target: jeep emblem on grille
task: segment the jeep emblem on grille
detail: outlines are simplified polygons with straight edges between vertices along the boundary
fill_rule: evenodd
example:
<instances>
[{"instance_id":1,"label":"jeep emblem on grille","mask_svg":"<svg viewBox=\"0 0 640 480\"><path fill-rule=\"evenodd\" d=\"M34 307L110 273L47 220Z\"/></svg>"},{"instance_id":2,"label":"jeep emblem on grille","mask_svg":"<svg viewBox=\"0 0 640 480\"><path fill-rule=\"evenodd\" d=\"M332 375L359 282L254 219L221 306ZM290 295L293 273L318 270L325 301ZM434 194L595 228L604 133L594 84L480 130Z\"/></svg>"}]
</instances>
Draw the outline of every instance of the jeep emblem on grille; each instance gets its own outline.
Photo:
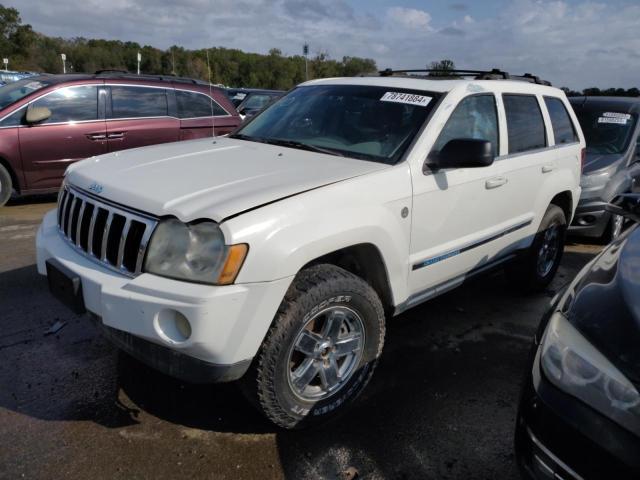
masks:
<instances>
[{"instance_id":1,"label":"jeep emblem on grille","mask_svg":"<svg viewBox=\"0 0 640 480\"><path fill-rule=\"evenodd\" d=\"M103 186L99 184L94 182L89 186L89 190L90 190L96 193L96 194L100 194L102 192L103 188Z\"/></svg>"}]
</instances>

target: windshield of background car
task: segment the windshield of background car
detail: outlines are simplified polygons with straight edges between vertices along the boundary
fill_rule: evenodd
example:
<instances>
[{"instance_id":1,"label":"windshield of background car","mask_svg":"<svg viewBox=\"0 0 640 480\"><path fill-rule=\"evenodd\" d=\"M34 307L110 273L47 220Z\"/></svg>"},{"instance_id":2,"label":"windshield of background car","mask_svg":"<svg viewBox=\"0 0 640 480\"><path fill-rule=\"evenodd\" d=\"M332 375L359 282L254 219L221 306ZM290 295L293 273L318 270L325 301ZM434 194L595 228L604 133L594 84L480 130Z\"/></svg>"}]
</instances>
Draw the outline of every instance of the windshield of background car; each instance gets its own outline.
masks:
<instances>
[{"instance_id":1,"label":"windshield of background car","mask_svg":"<svg viewBox=\"0 0 640 480\"><path fill-rule=\"evenodd\" d=\"M314 149L336 155L393 164L398 161L426 120L439 95L431 92L400 89L392 87L337 85L301 86L271 105L231 137L247 140L284 145L290 147L310 150Z\"/></svg>"},{"instance_id":2,"label":"windshield of background car","mask_svg":"<svg viewBox=\"0 0 640 480\"><path fill-rule=\"evenodd\" d=\"M51 82L40 80L34 80L27 78L6 85L0 88L0 110L30 94L42 88L49 86Z\"/></svg>"},{"instance_id":3,"label":"windshield of background car","mask_svg":"<svg viewBox=\"0 0 640 480\"><path fill-rule=\"evenodd\" d=\"M625 152L628 146L634 130L637 119L637 115L618 112L587 106L576 110L576 114L586 139L586 148L588 153L603 154L619 154Z\"/></svg>"}]
</instances>

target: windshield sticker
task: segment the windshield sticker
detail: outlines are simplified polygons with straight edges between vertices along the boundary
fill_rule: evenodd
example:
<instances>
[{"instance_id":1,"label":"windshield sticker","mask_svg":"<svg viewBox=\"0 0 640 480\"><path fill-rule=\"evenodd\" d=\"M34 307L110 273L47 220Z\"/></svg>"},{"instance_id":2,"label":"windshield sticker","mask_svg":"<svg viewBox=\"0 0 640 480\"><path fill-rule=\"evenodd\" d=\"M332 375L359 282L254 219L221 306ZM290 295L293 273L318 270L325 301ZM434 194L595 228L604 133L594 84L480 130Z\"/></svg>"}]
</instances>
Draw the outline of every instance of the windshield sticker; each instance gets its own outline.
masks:
<instances>
[{"instance_id":1,"label":"windshield sticker","mask_svg":"<svg viewBox=\"0 0 640 480\"><path fill-rule=\"evenodd\" d=\"M428 105L432 98L433 97L412 94L397 92L387 92L381 97L381 101L407 104L420 106L425 107Z\"/></svg>"},{"instance_id":2,"label":"windshield sticker","mask_svg":"<svg viewBox=\"0 0 640 480\"><path fill-rule=\"evenodd\" d=\"M607 112L603 112L605 113L602 113L602 117L615 118L625 119L626 120L631 119L631 115L626 113Z\"/></svg>"},{"instance_id":3,"label":"windshield sticker","mask_svg":"<svg viewBox=\"0 0 640 480\"><path fill-rule=\"evenodd\" d=\"M598 118L598 123L600 124L604 123L609 124L613 124L626 125L628 120L627 118L610 117L604 116Z\"/></svg>"}]
</instances>

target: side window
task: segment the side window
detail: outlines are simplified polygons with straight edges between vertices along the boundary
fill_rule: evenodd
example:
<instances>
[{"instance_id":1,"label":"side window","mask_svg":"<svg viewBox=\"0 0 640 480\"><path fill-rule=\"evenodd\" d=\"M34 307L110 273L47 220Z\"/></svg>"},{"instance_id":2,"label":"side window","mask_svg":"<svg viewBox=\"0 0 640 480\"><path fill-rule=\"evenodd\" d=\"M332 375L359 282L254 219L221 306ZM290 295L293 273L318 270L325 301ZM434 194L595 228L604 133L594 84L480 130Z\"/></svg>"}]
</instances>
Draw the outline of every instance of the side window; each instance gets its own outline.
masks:
<instances>
[{"instance_id":1,"label":"side window","mask_svg":"<svg viewBox=\"0 0 640 480\"><path fill-rule=\"evenodd\" d=\"M56 90L32 103L33 107L47 107L51 112L51 116L41 124L57 123L73 121L81 121L96 120L98 117L98 98L96 86L76 86L74 87L67 87Z\"/></svg>"},{"instance_id":2,"label":"side window","mask_svg":"<svg viewBox=\"0 0 640 480\"><path fill-rule=\"evenodd\" d=\"M161 88L138 87L128 86L111 86L112 110L111 118L129 118L152 117L167 116L168 112L167 98L165 89Z\"/></svg>"},{"instance_id":3,"label":"side window","mask_svg":"<svg viewBox=\"0 0 640 480\"><path fill-rule=\"evenodd\" d=\"M477 139L491 141L494 156L498 155L499 151L497 111L495 97L490 94L484 94L482 95L475 95L464 98L457 106L451 115L434 145L433 150L438 151L442 149L450 140L457 139Z\"/></svg>"},{"instance_id":4,"label":"side window","mask_svg":"<svg viewBox=\"0 0 640 480\"><path fill-rule=\"evenodd\" d=\"M536 97L531 95L504 94L503 98L506 116L510 154L518 153L541 148L546 147L546 135L544 122L538 101Z\"/></svg>"},{"instance_id":5,"label":"side window","mask_svg":"<svg viewBox=\"0 0 640 480\"><path fill-rule=\"evenodd\" d=\"M210 117L212 116L212 111L214 116L220 116L227 115L227 112L216 102L211 100L209 96L193 92L176 90L176 97L178 113L179 118L187 118Z\"/></svg>"},{"instance_id":6,"label":"side window","mask_svg":"<svg viewBox=\"0 0 640 480\"><path fill-rule=\"evenodd\" d=\"M545 103L550 116L556 145L578 141L574 126L564 104L560 99L551 97L544 97Z\"/></svg>"}]
</instances>

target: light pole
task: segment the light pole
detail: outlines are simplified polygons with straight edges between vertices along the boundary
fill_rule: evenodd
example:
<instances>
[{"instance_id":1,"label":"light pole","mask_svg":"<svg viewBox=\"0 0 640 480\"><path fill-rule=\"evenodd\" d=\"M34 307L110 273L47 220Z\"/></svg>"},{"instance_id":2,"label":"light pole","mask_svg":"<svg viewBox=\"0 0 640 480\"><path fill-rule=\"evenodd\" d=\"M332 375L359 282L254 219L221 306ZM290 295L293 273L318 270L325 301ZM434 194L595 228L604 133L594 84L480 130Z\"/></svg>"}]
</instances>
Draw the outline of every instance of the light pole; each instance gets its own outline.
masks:
<instances>
[{"instance_id":1,"label":"light pole","mask_svg":"<svg viewBox=\"0 0 640 480\"><path fill-rule=\"evenodd\" d=\"M305 81L308 80L308 58L309 46L306 42L303 46L303 54L305 58Z\"/></svg>"},{"instance_id":2,"label":"light pole","mask_svg":"<svg viewBox=\"0 0 640 480\"><path fill-rule=\"evenodd\" d=\"M61 52L61 56L63 67L63 74L66 74L66 54L62 53Z\"/></svg>"},{"instance_id":3,"label":"light pole","mask_svg":"<svg viewBox=\"0 0 640 480\"><path fill-rule=\"evenodd\" d=\"M140 52L138 52L137 55L137 75L140 75L140 65L142 56Z\"/></svg>"}]
</instances>

